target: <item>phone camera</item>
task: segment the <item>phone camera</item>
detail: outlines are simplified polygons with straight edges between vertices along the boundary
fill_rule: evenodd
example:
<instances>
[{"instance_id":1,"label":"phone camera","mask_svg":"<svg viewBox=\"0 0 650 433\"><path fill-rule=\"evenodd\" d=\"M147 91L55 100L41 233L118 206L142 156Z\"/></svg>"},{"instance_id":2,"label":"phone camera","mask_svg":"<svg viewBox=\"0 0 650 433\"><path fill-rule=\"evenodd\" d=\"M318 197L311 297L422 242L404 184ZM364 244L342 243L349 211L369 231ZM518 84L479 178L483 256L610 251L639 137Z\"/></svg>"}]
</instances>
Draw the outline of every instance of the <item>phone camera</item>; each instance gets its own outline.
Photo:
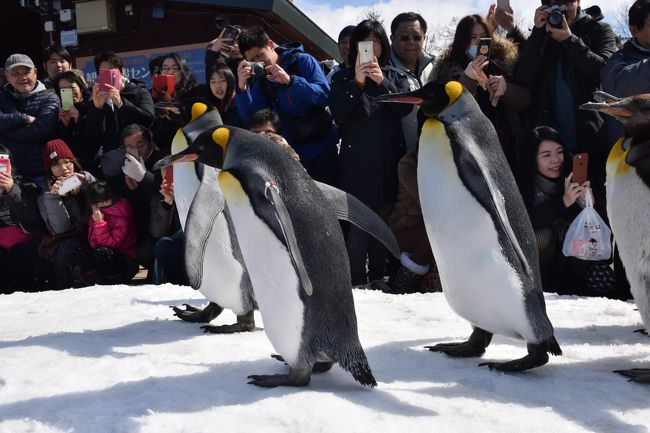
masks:
<instances>
[{"instance_id":1,"label":"phone camera","mask_svg":"<svg viewBox=\"0 0 650 433\"><path fill-rule=\"evenodd\" d=\"M563 16L566 16L567 9L565 5L553 5L546 9L548 22L550 26L558 29L562 28Z\"/></svg>"}]
</instances>

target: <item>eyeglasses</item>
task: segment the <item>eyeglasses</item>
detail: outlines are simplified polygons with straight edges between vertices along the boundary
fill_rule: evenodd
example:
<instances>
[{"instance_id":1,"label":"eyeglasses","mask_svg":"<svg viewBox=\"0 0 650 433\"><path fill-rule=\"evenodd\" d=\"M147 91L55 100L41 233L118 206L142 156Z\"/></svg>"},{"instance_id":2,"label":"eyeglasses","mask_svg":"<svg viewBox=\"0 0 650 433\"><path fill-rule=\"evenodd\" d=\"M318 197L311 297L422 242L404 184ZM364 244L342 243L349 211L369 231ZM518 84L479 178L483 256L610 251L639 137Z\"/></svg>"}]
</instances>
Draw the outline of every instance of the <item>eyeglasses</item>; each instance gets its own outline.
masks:
<instances>
[{"instance_id":1,"label":"eyeglasses","mask_svg":"<svg viewBox=\"0 0 650 433\"><path fill-rule=\"evenodd\" d=\"M404 34L399 36L399 40L403 42L413 41L418 42L422 41L423 38L422 35L414 34L416 35L408 35Z\"/></svg>"},{"instance_id":2,"label":"eyeglasses","mask_svg":"<svg viewBox=\"0 0 650 433\"><path fill-rule=\"evenodd\" d=\"M177 66L164 66L162 67L161 68L161 72L179 72L180 70L181 69Z\"/></svg>"}]
</instances>

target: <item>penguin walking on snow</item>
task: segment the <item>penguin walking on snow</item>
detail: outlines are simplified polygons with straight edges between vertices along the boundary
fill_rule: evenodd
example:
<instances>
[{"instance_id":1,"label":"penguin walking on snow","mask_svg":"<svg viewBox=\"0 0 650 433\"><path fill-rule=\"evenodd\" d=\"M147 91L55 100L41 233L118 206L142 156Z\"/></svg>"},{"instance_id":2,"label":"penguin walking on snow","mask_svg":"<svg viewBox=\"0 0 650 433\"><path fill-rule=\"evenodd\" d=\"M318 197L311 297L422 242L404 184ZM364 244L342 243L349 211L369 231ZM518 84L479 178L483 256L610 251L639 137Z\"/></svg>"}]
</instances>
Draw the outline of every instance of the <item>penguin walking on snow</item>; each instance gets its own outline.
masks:
<instances>
[{"instance_id":1,"label":"penguin walking on snow","mask_svg":"<svg viewBox=\"0 0 650 433\"><path fill-rule=\"evenodd\" d=\"M281 148L266 138L242 129L224 126L205 131L184 151L160 160L154 168L158 168L181 161L195 160L220 169L218 180L224 200L211 202L213 216L227 207L252 284L255 299L264 322L264 329L277 352L290 367L289 374L249 376L252 384L264 387L308 385L315 364L337 362L363 385L372 386L376 384L358 337L348 260L338 218L353 222L383 241L395 255L399 255L396 241L383 221L365 206L340 190L314 182L298 162L293 159ZM191 212L188 216L188 225L193 222ZM209 262L211 258L206 255L202 259Z\"/></svg>"},{"instance_id":2,"label":"penguin walking on snow","mask_svg":"<svg viewBox=\"0 0 650 433\"><path fill-rule=\"evenodd\" d=\"M596 92L595 99L599 102L583 104L580 108L605 113L619 120L625 126L625 135L615 143L609 154L606 167L606 184L607 212L611 226L630 285L630 289L642 319L645 329L650 331L650 225L647 221L650 210L650 94L637 95L622 99L609 95L604 92ZM650 384L650 368L644 369L618 370L616 372L628 377L633 381Z\"/></svg>"},{"instance_id":3,"label":"penguin walking on snow","mask_svg":"<svg viewBox=\"0 0 650 433\"><path fill-rule=\"evenodd\" d=\"M541 366L548 362L548 353L560 356L561 352L545 309L534 233L522 200L492 124L482 113L473 96L464 90L460 83L451 81L445 85L431 83L414 92L379 96L376 101L418 104L426 118L420 137L418 160L418 186L425 225L439 271L445 297L453 310L472 324L473 331L468 341L427 346L429 350L457 357L482 356L495 333L527 341L528 356L504 363L488 362L480 364L501 371L519 371Z\"/></svg>"}]
</instances>

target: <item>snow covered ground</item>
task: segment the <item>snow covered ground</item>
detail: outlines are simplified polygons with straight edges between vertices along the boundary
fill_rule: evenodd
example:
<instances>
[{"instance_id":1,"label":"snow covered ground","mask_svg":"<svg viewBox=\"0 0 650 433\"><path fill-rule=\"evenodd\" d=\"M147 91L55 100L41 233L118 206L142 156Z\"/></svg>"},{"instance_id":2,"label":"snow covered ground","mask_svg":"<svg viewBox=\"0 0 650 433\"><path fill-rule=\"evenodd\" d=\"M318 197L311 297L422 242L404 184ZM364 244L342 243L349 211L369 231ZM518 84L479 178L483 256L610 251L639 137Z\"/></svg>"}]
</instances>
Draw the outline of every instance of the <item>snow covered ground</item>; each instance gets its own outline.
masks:
<instances>
[{"instance_id":1,"label":"snow covered ground","mask_svg":"<svg viewBox=\"0 0 650 433\"><path fill-rule=\"evenodd\" d=\"M95 287L78 290L0 296L0 433L11 433L238 432L247 433L270 432L545 432L650 432L650 387L629 382L610 371L616 368L650 367L650 339L633 331L641 326L633 304L610 300L547 295L547 309L565 356L552 358L548 365L522 374L508 375L477 367L479 359L454 359L422 349L423 345L467 338L471 327L450 310L441 294L395 295L359 290L354 291L361 338L379 387L366 389L336 365L329 373L314 375L308 388L261 389L247 384L247 374L285 373L286 366L268 356L274 351L263 332L220 336L202 333L199 325L185 323L173 317L169 305L204 302L199 294L186 287L170 286ZM506 360L525 355L525 343L496 336L484 356L484 360ZM225 312L215 323L233 323L234 315Z\"/></svg>"}]
</instances>

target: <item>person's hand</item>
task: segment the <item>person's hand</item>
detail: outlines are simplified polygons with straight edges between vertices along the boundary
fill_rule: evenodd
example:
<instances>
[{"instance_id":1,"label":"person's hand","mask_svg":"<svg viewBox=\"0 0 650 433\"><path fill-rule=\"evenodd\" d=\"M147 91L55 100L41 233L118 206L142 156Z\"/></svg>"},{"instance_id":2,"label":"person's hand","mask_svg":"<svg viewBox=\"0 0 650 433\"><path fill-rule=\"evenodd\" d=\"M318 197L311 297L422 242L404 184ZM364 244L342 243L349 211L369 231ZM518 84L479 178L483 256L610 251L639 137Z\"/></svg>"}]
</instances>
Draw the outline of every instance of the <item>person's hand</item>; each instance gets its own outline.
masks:
<instances>
[{"instance_id":1,"label":"person's hand","mask_svg":"<svg viewBox=\"0 0 650 433\"><path fill-rule=\"evenodd\" d=\"M496 107L498 103L500 98L506 93L507 87L507 83L504 77L499 75L491 75L487 81L487 86L490 97L491 104Z\"/></svg>"},{"instance_id":2,"label":"person's hand","mask_svg":"<svg viewBox=\"0 0 650 433\"><path fill-rule=\"evenodd\" d=\"M169 186L166 181L167 180L163 179L161 184L160 193L162 195L165 202L170 205L174 202L174 196L173 181Z\"/></svg>"},{"instance_id":3,"label":"person's hand","mask_svg":"<svg viewBox=\"0 0 650 433\"><path fill-rule=\"evenodd\" d=\"M269 81L277 82L281 84L289 85L291 81L291 77L289 75L282 67L276 64L265 67L267 74L266 76Z\"/></svg>"},{"instance_id":4,"label":"person's hand","mask_svg":"<svg viewBox=\"0 0 650 433\"><path fill-rule=\"evenodd\" d=\"M101 109L105 104L108 98L108 96L107 92L104 92L100 91L100 87L99 84L95 84L92 89L92 100L94 105L97 109Z\"/></svg>"},{"instance_id":5,"label":"person's hand","mask_svg":"<svg viewBox=\"0 0 650 433\"><path fill-rule=\"evenodd\" d=\"M113 103L116 108L120 108L122 106L122 102L120 93L118 89L108 84L104 84L108 89L107 94L107 98L110 98L113 102Z\"/></svg>"},{"instance_id":6,"label":"person's hand","mask_svg":"<svg viewBox=\"0 0 650 433\"><path fill-rule=\"evenodd\" d=\"M367 64L366 72L368 77L378 85L381 85L384 79L383 73L379 65L377 57L373 57L373 62Z\"/></svg>"},{"instance_id":7,"label":"person's hand","mask_svg":"<svg viewBox=\"0 0 650 433\"><path fill-rule=\"evenodd\" d=\"M81 182L83 184L86 180L86 176L84 174L79 172L76 172L72 174L77 177Z\"/></svg>"},{"instance_id":8,"label":"person's hand","mask_svg":"<svg viewBox=\"0 0 650 433\"><path fill-rule=\"evenodd\" d=\"M66 127L70 124L71 118L70 112L67 110L59 109L59 113L58 117L60 122Z\"/></svg>"},{"instance_id":9,"label":"person's hand","mask_svg":"<svg viewBox=\"0 0 650 433\"><path fill-rule=\"evenodd\" d=\"M564 204L567 208L571 206L575 203L577 198L584 196L585 189L584 182L582 185L576 182L571 182L574 173L570 173L565 179L565 189L563 199Z\"/></svg>"},{"instance_id":10,"label":"person's hand","mask_svg":"<svg viewBox=\"0 0 650 433\"><path fill-rule=\"evenodd\" d=\"M95 222L102 221L104 218L103 214L100 209L100 208L95 205L92 205L92 217Z\"/></svg>"},{"instance_id":11,"label":"person's hand","mask_svg":"<svg viewBox=\"0 0 650 433\"><path fill-rule=\"evenodd\" d=\"M464 72L469 78L478 82L484 86L487 81L487 77L482 70L490 63L484 55L480 55L470 62L469 62Z\"/></svg>"},{"instance_id":12,"label":"person's hand","mask_svg":"<svg viewBox=\"0 0 650 433\"><path fill-rule=\"evenodd\" d=\"M231 46L232 40L230 39L218 37L209 42L209 46L210 46L209 50L216 52L220 52L222 51L226 52L230 52L232 45Z\"/></svg>"},{"instance_id":13,"label":"person's hand","mask_svg":"<svg viewBox=\"0 0 650 433\"><path fill-rule=\"evenodd\" d=\"M536 28L543 28L547 23L548 19L548 15L546 11L548 7L547 5L540 5L535 11L534 20L534 24Z\"/></svg>"},{"instance_id":14,"label":"person's hand","mask_svg":"<svg viewBox=\"0 0 650 433\"><path fill-rule=\"evenodd\" d=\"M13 178L10 173L9 173L4 172L0 173L0 192L5 193L9 193L13 187L14 186L14 182Z\"/></svg>"},{"instance_id":15,"label":"person's hand","mask_svg":"<svg viewBox=\"0 0 650 433\"><path fill-rule=\"evenodd\" d=\"M146 169L144 160L140 156L139 160L132 155L127 153L122 170L124 174L137 182L141 182L146 174Z\"/></svg>"},{"instance_id":16,"label":"person's hand","mask_svg":"<svg viewBox=\"0 0 650 433\"><path fill-rule=\"evenodd\" d=\"M138 182L128 176L125 175L125 182L128 188L128 189L132 191L137 189L138 187Z\"/></svg>"},{"instance_id":17,"label":"person's hand","mask_svg":"<svg viewBox=\"0 0 650 433\"><path fill-rule=\"evenodd\" d=\"M159 101L166 102L172 102L172 98L170 94L166 91L158 91L157 97L156 98L156 102L161 102Z\"/></svg>"},{"instance_id":18,"label":"person's hand","mask_svg":"<svg viewBox=\"0 0 650 433\"><path fill-rule=\"evenodd\" d=\"M59 178L57 178L55 182L51 185L50 189L50 193L54 195L59 195L59 190L62 185L63 180L65 180L64 176Z\"/></svg>"},{"instance_id":19,"label":"person's hand","mask_svg":"<svg viewBox=\"0 0 650 433\"><path fill-rule=\"evenodd\" d=\"M80 114L78 110L73 106L68 110L69 116L69 118L75 120L73 121L78 122Z\"/></svg>"},{"instance_id":20,"label":"person's hand","mask_svg":"<svg viewBox=\"0 0 650 433\"><path fill-rule=\"evenodd\" d=\"M514 30L516 26L515 25L514 13L511 7L507 8L509 9L496 8L494 16L494 20L496 24L504 29L508 32L510 32Z\"/></svg>"},{"instance_id":21,"label":"person's hand","mask_svg":"<svg viewBox=\"0 0 650 433\"><path fill-rule=\"evenodd\" d=\"M355 75L354 80L358 85L362 86L365 84L365 80L368 75L367 71L369 63L360 63L360 56L358 52L355 65Z\"/></svg>"},{"instance_id":22,"label":"person's hand","mask_svg":"<svg viewBox=\"0 0 650 433\"><path fill-rule=\"evenodd\" d=\"M244 60L239 63L237 70L238 80L238 87L241 92L245 92L247 90L248 84L247 86L248 81L252 74L252 70L248 61Z\"/></svg>"},{"instance_id":23,"label":"person's hand","mask_svg":"<svg viewBox=\"0 0 650 433\"><path fill-rule=\"evenodd\" d=\"M551 38L558 42L562 42L570 38L572 34L565 16L562 14L562 27L558 29L554 27L547 23L546 25L546 29L550 34Z\"/></svg>"},{"instance_id":24,"label":"person's hand","mask_svg":"<svg viewBox=\"0 0 650 433\"><path fill-rule=\"evenodd\" d=\"M495 19L495 16L496 4L490 4L488 11L488 12L485 18L487 23L495 30L497 29L498 24Z\"/></svg>"}]
</instances>

